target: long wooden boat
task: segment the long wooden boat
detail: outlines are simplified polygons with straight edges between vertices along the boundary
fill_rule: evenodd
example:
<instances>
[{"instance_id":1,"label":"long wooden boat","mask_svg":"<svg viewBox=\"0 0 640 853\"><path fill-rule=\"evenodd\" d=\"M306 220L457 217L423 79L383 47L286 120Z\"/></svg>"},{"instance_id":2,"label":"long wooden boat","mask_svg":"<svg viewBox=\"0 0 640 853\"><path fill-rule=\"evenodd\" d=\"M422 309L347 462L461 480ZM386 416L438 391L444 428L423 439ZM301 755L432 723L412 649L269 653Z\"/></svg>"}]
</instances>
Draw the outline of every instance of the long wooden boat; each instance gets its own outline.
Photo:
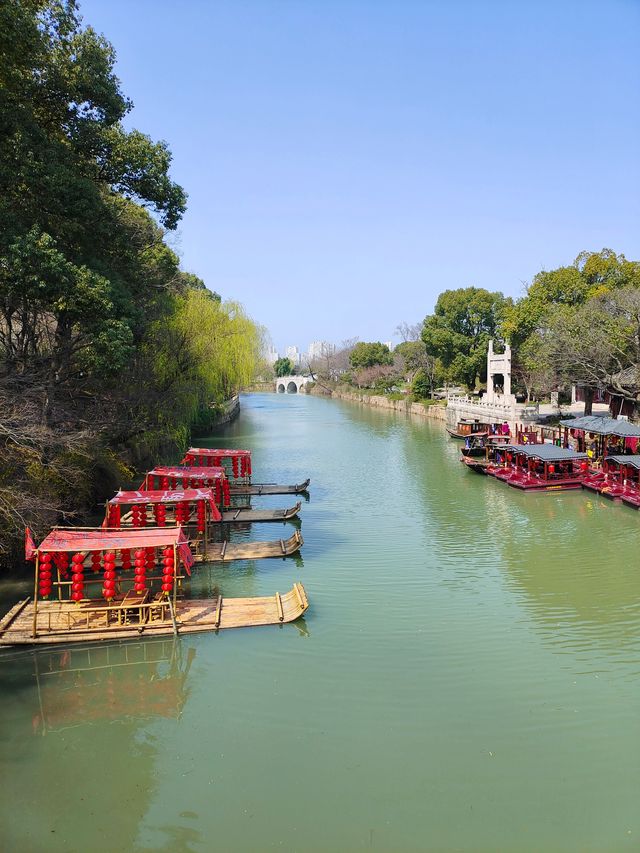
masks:
<instances>
[{"instance_id":1,"label":"long wooden boat","mask_svg":"<svg viewBox=\"0 0 640 853\"><path fill-rule=\"evenodd\" d=\"M488 466L487 473L515 488L527 491L554 491L578 489L582 488L582 482L588 471L588 457L586 453L580 453L550 444L536 445L509 445L499 452L500 461Z\"/></svg>"},{"instance_id":2,"label":"long wooden boat","mask_svg":"<svg viewBox=\"0 0 640 853\"><path fill-rule=\"evenodd\" d=\"M244 495L258 496L265 495L292 494L303 494L307 492L310 482L309 478L300 484L290 485L284 485L267 483L257 484L230 484L230 491L231 496Z\"/></svg>"},{"instance_id":3,"label":"long wooden boat","mask_svg":"<svg viewBox=\"0 0 640 853\"><path fill-rule=\"evenodd\" d=\"M25 556L35 562L33 599L26 599L16 604L0 622L0 645L82 642L97 640L134 638L142 635L159 636L255 625L277 624L297 618L309 607L304 589L297 583L288 594L254 598L187 600L177 599L184 573L190 574L194 556L181 527L167 528L137 528L122 530L55 528L37 548L28 530L26 535Z\"/></svg>"},{"instance_id":4,"label":"long wooden boat","mask_svg":"<svg viewBox=\"0 0 640 853\"><path fill-rule=\"evenodd\" d=\"M230 505L230 485L223 468L213 467L197 467L180 465L182 466L157 466L147 472L139 490L150 491L160 490L165 491L174 491L192 488L210 488L214 490L216 506L222 507Z\"/></svg>"},{"instance_id":5,"label":"long wooden boat","mask_svg":"<svg viewBox=\"0 0 640 853\"><path fill-rule=\"evenodd\" d=\"M254 509L247 507L239 507L228 509L221 513L223 523L230 524L239 524L247 522L281 522L296 519L301 508L301 502L297 502L294 506L283 509Z\"/></svg>"},{"instance_id":6,"label":"long wooden boat","mask_svg":"<svg viewBox=\"0 0 640 853\"><path fill-rule=\"evenodd\" d=\"M295 530L290 538L270 541L232 543L226 540L219 542L208 541L205 546L202 542L197 540L191 543L194 551L194 561L199 562L207 562L270 558L274 558L290 556L298 552L304 543L303 538L299 530Z\"/></svg>"},{"instance_id":7,"label":"long wooden boat","mask_svg":"<svg viewBox=\"0 0 640 853\"><path fill-rule=\"evenodd\" d=\"M463 440L472 435L488 435L490 432L490 425L476 420L461 419L457 424L455 429L445 427L449 435L453 438L459 440Z\"/></svg>"},{"instance_id":8,"label":"long wooden boat","mask_svg":"<svg viewBox=\"0 0 640 853\"><path fill-rule=\"evenodd\" d=\"M465 438L465 444L461 449L461 461L466 465L468 469L486 476L488 467L495 463L496 454L501 447L505 447L509 442L509 436L495 435L475 434Z\"/></svg>"},{"instance_id":9,"label":"long wooden boat","mask_svg":"<svg viewBox=\"0 0 640 853\"><path fill-rule=\"evenodd\" d=\"M112 605L93 603L89 606L78 606L75 602L61 601L39 602L36 615L34 603L29 599L19 602L0 622L0 646L30 645L138 639L142 636L170 636L243 627L275 625L294 621L304 614L309 605L305 590L301 583L294 583L292 589L284 594L276 593L271 596L244 598L228 598L221 596L208 599L178 600L173 610L168 600L124 607L120 604Z\"/></svg>"},{"instance_id":10,"label":"long wooden boat","mask_svg":"<svg viewBox=\"0 0 640 853\"><path fill-rule=\"evenodd\" d=\"M251 483L251 452L247 450L212 448L202 448L190 447L182 461L182 465L191 466L200 471L208 469L213 469L225 472L231 483L230 490L230 495L250 495L299 494L306 492L310 483L310 478L301 484L283 485L268 483Z\"/></svg>"}]
</instances>

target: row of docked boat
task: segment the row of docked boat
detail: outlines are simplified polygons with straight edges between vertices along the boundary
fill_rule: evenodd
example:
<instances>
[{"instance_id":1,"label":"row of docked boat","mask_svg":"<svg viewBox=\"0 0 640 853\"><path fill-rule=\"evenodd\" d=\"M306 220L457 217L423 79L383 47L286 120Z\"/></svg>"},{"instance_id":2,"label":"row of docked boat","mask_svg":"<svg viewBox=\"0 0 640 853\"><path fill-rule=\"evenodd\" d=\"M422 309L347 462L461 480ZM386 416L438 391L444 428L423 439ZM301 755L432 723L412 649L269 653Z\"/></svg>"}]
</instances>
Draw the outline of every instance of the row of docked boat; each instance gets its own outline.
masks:
<instances>
[{"instance_id":1,"label":"row of docked boat","mask_svg":"<svg viewBox=\"0 0 640 853\"><path fill-rule=\"evenodd\" d=\"M296 520L302 503L281 510L254 508L250 500L263 495L306 494L310 480L292 485L252 482L251 452L247 450L191 448L178 466L159 466L146 473L138 490L117 492L106 504L104 521L100 528L55 527L37 546L29 530L25 535L25 559L34 562L34 597L18 602L0 622L0 645L67 643L138 637L143 634L162 636L295 621L309 608L303 584L295 583L287 593L264 597L191 599L186 594L187 581L197 563L290 556L300 550L304 541L297 527L290 538L263 542L232 542L230 530L254 522L286 522Z\"/></svg>"},{"instance_id":2,"label":"row of docked boat","mask_svg":"<svg viewBox=\"0 0 640 853\"><path fill-rule=\"evenodd\" d=\"M510 436L479 430L467 436L461 452L461 460L471 471L488 475L513 487L526 491L554 491L586 489L640 509L640 456L637 452L640 439L640 427L625 421L602 417L587 417L562 421L556 429L519 431L515 443Z\"/></svg>"}]
</instances>

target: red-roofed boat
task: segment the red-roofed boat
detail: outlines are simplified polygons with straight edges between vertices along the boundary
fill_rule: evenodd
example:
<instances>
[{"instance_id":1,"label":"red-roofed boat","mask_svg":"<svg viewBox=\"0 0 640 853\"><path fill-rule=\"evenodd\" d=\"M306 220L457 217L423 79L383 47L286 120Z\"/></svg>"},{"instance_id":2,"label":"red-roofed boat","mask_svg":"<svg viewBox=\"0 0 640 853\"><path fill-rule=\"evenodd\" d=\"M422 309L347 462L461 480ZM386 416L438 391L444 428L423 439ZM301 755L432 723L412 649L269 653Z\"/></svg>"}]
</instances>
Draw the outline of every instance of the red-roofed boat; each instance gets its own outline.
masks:
<instances>
[{"instance_id":1,"label":"red-roofed boat","mask_svg":"<svg viewBox=\"0 0 640 853\"><path fill-rule=\"evenodd\" d=\"M217 630L229 627L276 624L297 619L309 607L304 590L298 583L287 595L256 598L177 600L181 582L190 571L194 558L182 527L146 528L120 530L81 528L55 528L36 548L27 535L27 557L35 561L34 597L17 603L0 622L0 645L65 643L115 639L137 638L141 635L165 635Z\"/></svg>"},{"instance_id":2,"label":"red-roofed boat","mask_svg":"<svg viewBox=\"0 0 640 853\"><path fill-rule=\"evenodd\" d=\"M222 468L234 481L230 486L230 494L235 496L240 495L255 495L253 496L284 494L303 494L307 492L310 482L310 478L299 484L283 485L272 483L251 483L251 456L249 450L198 448L191 447L187 452L182 461L184 465L191 465L199 469L209 467Z\"/></svg>"},{"instance_id":3,"label":"red-roofed boat","mask_svg":"<svg viewBox=\"0 0 640 853\"><path fill-rule=\"evenodd\" d=\"M527 445L508 445L496 453L496 463L487 466L487 473L515 488L527 491L552 491L580 489L583 481L588 472L588 458L586 453L580 453L550 444Z\"/></svg>"}]
</instances>

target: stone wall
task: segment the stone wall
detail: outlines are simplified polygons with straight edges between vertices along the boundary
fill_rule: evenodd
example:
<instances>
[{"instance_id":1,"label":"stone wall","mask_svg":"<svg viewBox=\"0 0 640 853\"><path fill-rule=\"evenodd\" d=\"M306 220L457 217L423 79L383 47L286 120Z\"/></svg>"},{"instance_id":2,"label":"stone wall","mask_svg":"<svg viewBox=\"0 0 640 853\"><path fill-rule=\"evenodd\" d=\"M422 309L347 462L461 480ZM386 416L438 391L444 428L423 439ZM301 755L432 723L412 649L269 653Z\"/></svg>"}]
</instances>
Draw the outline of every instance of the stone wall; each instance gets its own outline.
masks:
<instances>
[{"instance_id":1,"label":"stone wall","mask_svg":"<svg viewBox=\"0 0 640 853\"><path fill-rule=\"evenodd\" d=\"M427 405L417 402L410 402L406 400L392 400L382 395L373 395L335 389L331 396L340 399L348 400L372 407L387 409L409 415L413 415L445 423L447 419L446 407L439 405Z\"/></svg>"}]
</instances>

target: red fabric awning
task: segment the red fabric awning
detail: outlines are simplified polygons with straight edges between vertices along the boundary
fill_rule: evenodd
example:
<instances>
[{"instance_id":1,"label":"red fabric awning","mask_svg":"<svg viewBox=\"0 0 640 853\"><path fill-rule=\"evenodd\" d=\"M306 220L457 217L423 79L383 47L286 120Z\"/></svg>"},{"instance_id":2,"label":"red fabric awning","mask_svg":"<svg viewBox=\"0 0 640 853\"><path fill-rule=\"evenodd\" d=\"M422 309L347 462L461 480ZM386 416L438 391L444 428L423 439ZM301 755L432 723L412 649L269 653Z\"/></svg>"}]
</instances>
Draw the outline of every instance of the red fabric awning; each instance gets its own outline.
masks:
<instances>
[{"instance_id":1,"label":"red fabric awning","mask_svg":"<svg viewBox=\"0 0 640 853\"><path fill-rule=\"evenodd\" d=\"M232 458L251 457L251 451L239 449L224 449L198 448L192 447L187 451L187 455L203 456L227 458Z\"/></svg>"},{"instance_id":2,"label":"red fabric awning","mask_svg":"<svg viewBox=\"0 0 640 853\"><path fill-rule=\"evenodd\" d=\"M148 472L148 476L162 476L200 480L204 480L225 479L227 475L223 467L202 467L180 466L158 466Z\"/></svg>"},{"instance_id":3,"label":"red fabric awning","mask_svg":"<svg viewBox=\"0 0 640 853\"><path fill-rule=\"evenodd\" d=\"M221 515L215 502L215 495L211 489L190 488L182 490L154 490L120 491L107 502L111 505L171 504L186 501L206 500L209 504L212 521L221 521Z\"/></svg>"},{"instance_id":4,"label":"red fabric awning","mask_svg":"<svg viewBox=\"0 0 640 853\"><path fill-rule=\"evenodd\" d=\"M150 528L150 527L112 531L101 528L89 529L65 528L54 528L40 544L38 548L38 552L65 552L115 550L178 545L187 541L186 537L181 527Z\"/></svg>"}]
</instances>

